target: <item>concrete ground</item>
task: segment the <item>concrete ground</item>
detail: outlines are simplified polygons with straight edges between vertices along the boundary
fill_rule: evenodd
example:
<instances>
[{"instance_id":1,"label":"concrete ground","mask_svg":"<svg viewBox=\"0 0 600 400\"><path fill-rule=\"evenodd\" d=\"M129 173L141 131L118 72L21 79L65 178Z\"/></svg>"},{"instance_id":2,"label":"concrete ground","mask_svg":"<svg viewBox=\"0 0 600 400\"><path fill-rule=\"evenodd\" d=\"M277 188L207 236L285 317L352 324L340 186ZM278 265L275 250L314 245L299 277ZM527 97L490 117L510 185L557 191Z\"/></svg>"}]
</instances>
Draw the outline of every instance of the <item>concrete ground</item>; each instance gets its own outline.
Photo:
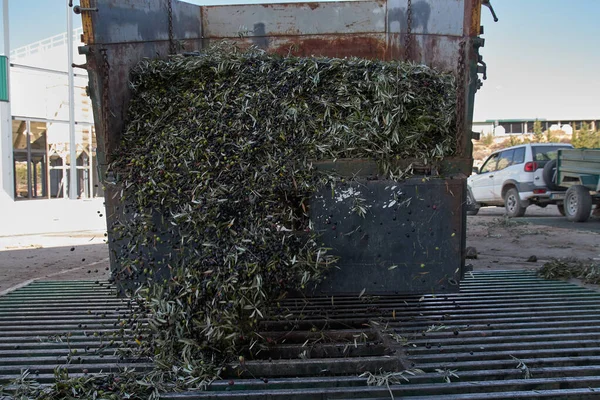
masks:
<instances>
[{"instance_id":1,"label":"concrete ground","mask_svg":"<svg viewBox=\"0 0 600 400\"><path fill-rule=\"evenodd\" d=\"M68 280L107 280L109 275L108 247L104 241L104 231L85 231L83 232L58 233L4 237L0 237L0 295L35 279Z\"/></svg>"},{"instance_id":2,"label":"concrete ground","mask_svg":"<svg viewBox=\"0 0 600 400\"><path fill-rule=\"evenodd\" d=\"M0 295L7 290L23 284L33 279L88 279L99 280L108 278L108 249L105 243L106 221L104 214L104 199L99 198L88 200L68 200L62 199L22 201L1 201L0 206Z\"/></svg>"},{"instance_id":3,"label":"concrete ground","mask_svg":"<svg viewBox=\"0 0 600 400\"><path fill-rule=\"evenodd\" d=\"M586 260L590 259L600 262L600 218L594 217L584 223L572 223L558 213L556 206L549 206L545 208L532 206L527 209L525 217L513 219L505 219L503 208L491 207L481 209L477 216L469 216L467 220L467 246L476 247L478 254L478 259L466 261L472 264L476 270L493 269L512 269L535 268L540 267L546 261L552 258L576 258ZM536 256L538 262L530 262L526 261L532 256Z\"/></svg>"},{"instance_id":4,"label":"concrete ground","mask_svg":"<svg viewBox=\"0 0 600 400\"><path fill-rule=\"evenodd\" d=\"M571 223L559 214L555 206L549 206L544 209L533 206L527 210L526 217L518 219L505 219L503 208L483 208L477 216L469 216L467 222L467 245L475 247L478 253L477 259L466 261L472 264L475 270L538 268L551 258L573 257L600 261L600 218L595 217L585 223ZM93 230L0 236L0 295L35 279L68 280L106 280L109 276L108 248L105 242L105 228ZM71 226L94 223L95 219L104 221L97 203L93 207L81 208L72 213L80 221L70 222ZM532 256L536 256L537 262L526 261ZM48 226L53 227L53 221L46 219Z\"/></svg>"}]
</instances>

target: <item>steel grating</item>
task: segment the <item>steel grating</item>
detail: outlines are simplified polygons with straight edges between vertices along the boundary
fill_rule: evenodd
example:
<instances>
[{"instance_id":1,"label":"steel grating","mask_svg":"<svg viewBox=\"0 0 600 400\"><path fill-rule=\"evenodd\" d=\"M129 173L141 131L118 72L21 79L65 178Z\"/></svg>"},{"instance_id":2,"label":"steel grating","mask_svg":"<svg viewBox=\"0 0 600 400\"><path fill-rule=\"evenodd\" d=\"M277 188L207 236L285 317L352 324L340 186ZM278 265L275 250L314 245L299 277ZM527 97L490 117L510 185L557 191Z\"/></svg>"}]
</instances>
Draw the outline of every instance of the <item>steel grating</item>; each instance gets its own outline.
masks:
<instances>
[{"instance_id":1,"label":"steel grating","mask_svg":"<svg viewBox=\"0 0 600 400\"><path fill-rule=\"evenodd\" d=\"M274 320L265 323L263 334L270 344L246 364L225 370L224 380L216 382L203 392L189 392L164 395L165 399L214 399L221 398L266 399L388 399L392 397L406 399L497 399L600 398L600 350L600 293L569 283L539 279L534 272L514 271L470 273L461 284L461 293L435 296L322 297L309 300L289 299L280 305L282 309L304 317L297 321ZM0 299L0 382L16 377L24 369L30 369L41 382L50 382L54 366L66 363L69 347L78 351L68 367L74 373L106 371L125 366L148 368L151 364L126 362L118 359L110 345L97 351L120 328L114 325L127 310L127 301L115 298L111 288L88 282L37 282ZM359 375L366 370L375 374L417 368L423 371L396 385L369 386ZM61 335L71 331L70 343L48 339L49 335Z\"/></svg>"},{"instance_id":2,"label":"steel grating","mask_svg":"<svg viewBox=\"0 0 600 400\"><path fill-rule=\"evenodd\" d=\"M79 376L85 373L114 372L123 367L134 367L138 370L151 366L150 364L129 362L121 359L115 351L127 333L126 327L121 325L129 314L128 299L117 299L114 288L105 283L86 281L37 281L0 298L0 384L6 383L20 376L23 371L29 370L31 378L41 383L54 382L54 368L60 365L67 369L71 376Z\"/></svg>"}]
</instances>

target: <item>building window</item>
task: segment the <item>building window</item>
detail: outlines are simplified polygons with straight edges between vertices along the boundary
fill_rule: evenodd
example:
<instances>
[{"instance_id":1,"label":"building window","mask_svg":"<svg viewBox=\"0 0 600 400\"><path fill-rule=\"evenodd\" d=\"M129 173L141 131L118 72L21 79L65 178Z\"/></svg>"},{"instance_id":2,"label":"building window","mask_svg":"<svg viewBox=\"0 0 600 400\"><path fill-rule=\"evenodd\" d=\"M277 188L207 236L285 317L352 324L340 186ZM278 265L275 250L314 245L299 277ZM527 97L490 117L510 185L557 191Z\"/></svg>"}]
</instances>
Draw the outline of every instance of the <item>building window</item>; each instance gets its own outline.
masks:
<instances>
[{"instance_id":1,"label":"building window","mask_svg":"<svg viewBox=\"0 0 600 400\"><path fill-rule=\"evenodd\" d=\"M46 131L46 124L27 120L13 120L12 127L15 186L15 199L48 198L48 173Z\"/></svg>"},{"instance_id":2,"label":"building window","mask_svg":"<svg viewBox=\"0 0 600 400\"><path fill-rule=\"evenodd\" d=\"M69 123L61 121L33 121L29 119L16 119L12 122L15 187L15 199L69 198L71 159L69 137ZM98 178L96 171L96 143L94 127L90 124L77 124L75 128L76 138L76 152L77 158L74 166L77 170L77 198L91 198L103 195L97 186Z\"/></svg>"}]
</instances>

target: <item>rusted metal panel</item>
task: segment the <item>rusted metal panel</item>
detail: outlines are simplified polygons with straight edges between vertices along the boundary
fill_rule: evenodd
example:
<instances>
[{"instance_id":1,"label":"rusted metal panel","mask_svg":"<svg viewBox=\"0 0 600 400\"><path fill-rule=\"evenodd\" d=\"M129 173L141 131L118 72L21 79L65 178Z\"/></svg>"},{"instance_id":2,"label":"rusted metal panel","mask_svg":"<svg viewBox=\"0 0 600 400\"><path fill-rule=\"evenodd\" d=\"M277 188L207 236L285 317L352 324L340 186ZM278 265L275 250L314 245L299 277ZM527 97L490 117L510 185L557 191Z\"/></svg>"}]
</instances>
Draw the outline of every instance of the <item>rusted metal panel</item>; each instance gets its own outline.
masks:
<instances>
[{"instance_id":1,"label":"rusted metal panel","mask_svg":"<svg viewBox=\"0 0 600 400\"><path fill-rule=\"evenodd\" d=\"M412 17L411 30L413 34L446 35L459 36L463 36L463 23L465 19L465 4L464 0L413 0L411 5ZM390 33L406 33L408 24L407 19L408 0L387 0L387 31Z\"/></svg>"},{"instance_id":2,"label":"rusted metal panel","mask_svg":"<svg viewBox=\"0 0 600 400\"><path fill-rule=\"evenodd\" d=\"M284 36L265 38L258 43L256 38L229 39L234 42L241 48L245 48L253 45L257 45L271 53L283 55L306 56L317 56L336 57L340 58L353 56L370 59L389 59L389 52L385 34L376 33L368 34L315 35L307 36L302 35ZM209 44L212 42L217 42L221 39L212 39L205 42Z\"/></svg>"},{"instance_id":3,"label":"rusted metal panel","mask_svg":"<svg viewBox=\"0 0 600 400\"><path fill-rule=\"evenodd\" d=\"M204 37L213 40L228 38L234 39L245 36L240 42L245 45L252 44L271 52L304 56L318 55L336 57L352 56L390 60L406 58L404 46L407 27L407 0L390 0L385 1L370 1L327 3L281 4L203 7ZM412 21L411 28L414 46L411 59L442 70L456 72L459 58L459 43L466 26L470 27L471 15L464 0L421 0L412 2Z\"/></svg>"},{"instance_id":4,"label":"rusted metal panel","mask_svg":"<svg viewBox=\"0 0 600 400\"><path fill-rule=\"evenodd\" d=\"M240 39L233 38L229 40L238 43L241 48L256 45L271 53L299 56L356 57L371 59L392 60L405 59L404 51L403 36L399 34L388 35L376 33L363 33L361 34L352 34L302 35L267 37L263 38L249 37ZM413 39L412 60L425 64L442 71L453 72L457 71L460 38L451 36L423 35L414 35ZM210 39L206 44L218 41L221 39Z\"/></svg>"},{"instance_id":5,"label":"rusted metal panel","mask_svg":"<svg viewBox=\"0 0 600 400\"><path fill-rule=\"evenodd\" d=\"M241 35L258 38L265 37L299 35L371 33L375 32L384 33L386 28L386 0L372 0L368 1L320 3L246 5L204 7L203 14L204 35L208 38L231 38Z\"/></svg>"},{"instance_id":6,"label":"rusted metal panel","mask_svg":"<svg viewBox=\"0 0 600 400\"><path fill-rule=\"evenodd\" d=\"M343 33L373 33L377 32L402 33L407 32L408 0L374 0L350 2L248 5L222 6L209 6L203 8L204 35L208 38L228 38L237 37L242 34L252 37L288 36L297 34L304 35ZM420 0L411 2L412 19L411 32L415 34L462 36L464 31L465 11L465 0Z\"/></svg>"},{"instance_id":7,"label":"rusted metal panel","mask_svg":"<svg viewBox=\"0 0 600 400\"><path fill-rule=\"evenodd\" d=\"M413 44L411 58L414 62L422 63L442 71L451 72L457 72L458 66L458 56L461 38L453 36L429 35L413 35ZM404 35L400 34L390 34L388 37L388 46L391 59L405 59Z\"/></svg>"}]
</instances>

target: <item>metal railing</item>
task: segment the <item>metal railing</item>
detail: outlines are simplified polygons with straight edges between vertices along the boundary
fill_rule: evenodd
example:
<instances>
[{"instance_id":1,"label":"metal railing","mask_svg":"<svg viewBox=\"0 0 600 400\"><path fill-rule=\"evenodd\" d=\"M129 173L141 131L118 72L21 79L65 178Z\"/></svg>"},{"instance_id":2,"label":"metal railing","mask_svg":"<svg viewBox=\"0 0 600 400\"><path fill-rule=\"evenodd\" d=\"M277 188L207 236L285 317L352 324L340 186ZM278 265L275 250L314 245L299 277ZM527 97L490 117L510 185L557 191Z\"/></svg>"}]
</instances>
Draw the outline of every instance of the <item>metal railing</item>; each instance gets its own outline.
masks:
<instances>
[{"instance_id":1,"label":"metal railing","mask_svg":"<svg viewBox=\"0 0 600 400\"><path fill-rule=\"evenodd\" d=\"M68 41L67 31L64 33L47 38L15 49L10 52L11 61L30 56L63 45L67 45ZM80 35L83 34L83 28L81 27L73 30L73 36L75 43L80 42Z\"/></svg>"}]
</instances>

